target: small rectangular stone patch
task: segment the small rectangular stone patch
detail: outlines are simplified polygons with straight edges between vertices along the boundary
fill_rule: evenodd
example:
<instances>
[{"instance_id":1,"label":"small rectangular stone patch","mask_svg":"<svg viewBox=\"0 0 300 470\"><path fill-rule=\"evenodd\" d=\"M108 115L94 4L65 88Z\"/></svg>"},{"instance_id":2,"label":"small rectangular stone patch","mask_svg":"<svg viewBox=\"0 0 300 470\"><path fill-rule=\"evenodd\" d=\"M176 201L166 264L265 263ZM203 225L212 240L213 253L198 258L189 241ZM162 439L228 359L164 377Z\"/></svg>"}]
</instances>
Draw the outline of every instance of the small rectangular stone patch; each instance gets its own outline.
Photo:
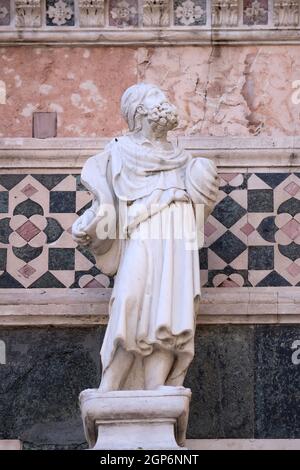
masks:
<instances>
[{"instance_id":1,"label":"small rectangular stone patch","mask_svg":"<svg viewBox=\"0 0 300 470\"><path fill-rule=\"evenodd\" d=\"M57 116L56 112L34 112L33 115L33 137L36 138L42 138L40 139L56 137L57 133Z\"/></svg>"}]
</instances>

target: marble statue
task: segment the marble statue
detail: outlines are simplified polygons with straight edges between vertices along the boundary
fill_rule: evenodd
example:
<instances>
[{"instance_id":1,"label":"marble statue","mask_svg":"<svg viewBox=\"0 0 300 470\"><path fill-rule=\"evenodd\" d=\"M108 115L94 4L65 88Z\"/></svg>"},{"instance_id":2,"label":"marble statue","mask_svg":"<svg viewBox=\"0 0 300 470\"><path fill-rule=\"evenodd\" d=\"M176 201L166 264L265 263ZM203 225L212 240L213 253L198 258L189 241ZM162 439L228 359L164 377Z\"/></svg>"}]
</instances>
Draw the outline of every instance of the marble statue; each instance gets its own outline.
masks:
<instances>
[{"instance_id":1,"label":"marble statue","mask_svg":"<svg viewBox=\"0 0 300 470\"><path fill-rule=\"evenodd\" d=\"M109 321L101 351L102 375L99 392L103 393L121 390L158 390L162 387L182 387L185 376L194 354L195 313L200 295L200 275L197 237L203 228L204 221L215 204L218 188L218 178L215 164L209 159L192 157L188 152L167 139L168 132L177 126L178 120L176 109L157 86L141 83L127 89L121 99L121 111L129 127L129 132L112 140L102 152L88 159L83 168L81 177L83 183L94 195L93 205L73 224L73 237L77 243L90 249L103 273L116 276L109 307Z\"/></svg>"}]
</instances>

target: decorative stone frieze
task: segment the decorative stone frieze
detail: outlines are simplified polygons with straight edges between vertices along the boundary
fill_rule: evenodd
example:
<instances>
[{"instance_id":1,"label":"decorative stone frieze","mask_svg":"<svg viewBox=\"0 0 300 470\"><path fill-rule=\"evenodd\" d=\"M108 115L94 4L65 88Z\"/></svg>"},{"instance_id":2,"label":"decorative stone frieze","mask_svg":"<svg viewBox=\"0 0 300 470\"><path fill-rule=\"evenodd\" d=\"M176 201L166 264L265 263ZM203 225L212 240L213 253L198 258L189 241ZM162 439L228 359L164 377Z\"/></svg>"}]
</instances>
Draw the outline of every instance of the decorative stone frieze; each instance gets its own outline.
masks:
<instances>
[{"instance_id":1,"label":"decorative stone frieze","mask_svg":"<svg viewBox=\"0 0 300 470\"><path fill-rule=\"evenodd\" d=\"M41 8L42 4L41 0L15 0L16 14L16 27L24 28L37 27L41 26Z\"/></svg>"},{"instance_id":2,"label":"decorative stone frieze","mask_svg":"<svg viewBox=\"0 0 300 470\"><path fill-rule=\"evenodd\" d=\"M214 0L212 4L212 25L215 26L220 27L237 26L238 22L238 0Z\"/></svg>"},{"instance_id":3,"label":"decorative stone frieze","mask_svg":"<svg viewBox=\"0 0 300 470\"><path fill-rule=\"evenodd\" d=\"M138 0L110 0L109 5L109 26L125 27L136 26L138 25Z\"/></svg>"},{"instance_id":4,"label":"decorative stone frieze","mask_svg":"<svg viewBox=\"0 0 300 470\"><path fill-rule=\"evenodd\" d=\"M80 26L86 27L99 26L103 26L105 21L104 8L104 0L79 0L80 24Z\"/></svg>"},{"instance_id":5,"label":"decorative stone frieze","mask_svg":"<svg viewBox=\"0 0 300 470\"><path fill-rule=\"evenodd\" d=\"M48 26L74 26L74 4L73 0L46 0L46 22Z\"/></svg>"},{"instance_id":6,"label":"decorative stone frieze","mask_svg":"<svg viewBox=\"0 0 300 470\"><path fill-rule=\"evenodd\" d=\"M299 0L275 0L274 5L274 22L275 26L298 26L299 22Z\"/></svg>"},{"instance_id":7,"label":"decorative stone frieze","mask_svg":"<svg viewBox=\"0 0 300 470\"><path fill-rule=\"evenodd\" d=\"M0 0L0 45L30 44L85 45L193 45L230 44L234 45L261 44L300 44L299 0L231 0L157 0Z\"/></svg>"},{"instance_id":8,"label":"decorative stone frieze","mask_svg":"<svg viewBox=\"0 0 300 470\"><path fill-rule=\"evenodd\" d=\"M10 24L10 1L8 0L0 0L0 26L5 26Z\"/></svg>"},{"instance_id":9,"label":"decorative stone frieze","mask_svg":"<svg viewBox=\"0 0 300 470\"><path fill-rule=\"evenodd\" d=\"M196 26L205 25L207 17L206 14L206 1L200 0L174 0L174 22L176 25L187 26Z\"/></svg>"},{"instance_id":10,"label":"decorative stone frieze","mask_svg":"<svg viewBox=\"0 0 300 470\"><path fill-rule=\"evenodd\" d=\"M170 21L170 0L144 0L143 5L143 26L168 26Z\"/></svg>"},{"instance_id":11,"label":"decorative stone frieze","mask_svg":"<svg viewBox=\"0 0 300 470\"><path fill-rule=\"evenodd\" d=\"M256 25L268 25L268 0L244 0L244 5L243 18L244 24L249 26Z\"/></svg>"}]
</instances>

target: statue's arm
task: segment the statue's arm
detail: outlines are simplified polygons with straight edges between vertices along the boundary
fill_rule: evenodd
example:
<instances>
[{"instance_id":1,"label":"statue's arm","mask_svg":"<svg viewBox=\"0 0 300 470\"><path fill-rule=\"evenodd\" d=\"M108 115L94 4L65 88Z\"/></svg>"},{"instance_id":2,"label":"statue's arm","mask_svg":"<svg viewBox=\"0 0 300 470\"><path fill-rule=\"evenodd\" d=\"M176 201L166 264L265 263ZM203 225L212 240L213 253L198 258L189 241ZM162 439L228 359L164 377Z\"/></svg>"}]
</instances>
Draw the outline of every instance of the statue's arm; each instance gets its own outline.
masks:
<instances>
[{"instance_id":1,"label":"statue's arm","mask_svg":"<svg viewBox=\"0 0 300 470\"><path fill-rule=\"evenodd\" d=\"M187 166L186 171L186 189L194 204L202 205L204 210L204 221L205 221L213 209L216 203L219 186L219 179L216 166L212 160L205 158L196 157L191 160Z\"/></svg>"},{"instance_id":2,"label":"statue's arm","mask_svg":"<svg viewBox=\"0 0 300 470\"><path fill-rule=\"evenodd\" d=\"M74 241L80 245L85 246L89 245L91 242L91 237L86 231L96 217L99 207L99 202L94 195L94 199L91 207L84 212L74 223L72 227L72 234Z\"/></svg>"},{"instance_id":3,"label":"statue's arm","mask_svg":"<svg viewBox=\"0 0 300 470\"><path fill-rule=\"evenodd\" d=\"M81 180L84 185L94 196L92 206L83 213L75 222L72 227L72 235L74 240L79 244L83 246L88 246L92 251L97 252L107 251L112 244L111 240L104 238L99 238L97 234L97 228L104 216L103 208L111 207L114 211L114 203L111 185L109 179L110 178L108 169L109 157L109 151L105 151L88 159L82 170L81 176ZM112 220L111 225L116 221Z\"/></svg>"}]
</instances>

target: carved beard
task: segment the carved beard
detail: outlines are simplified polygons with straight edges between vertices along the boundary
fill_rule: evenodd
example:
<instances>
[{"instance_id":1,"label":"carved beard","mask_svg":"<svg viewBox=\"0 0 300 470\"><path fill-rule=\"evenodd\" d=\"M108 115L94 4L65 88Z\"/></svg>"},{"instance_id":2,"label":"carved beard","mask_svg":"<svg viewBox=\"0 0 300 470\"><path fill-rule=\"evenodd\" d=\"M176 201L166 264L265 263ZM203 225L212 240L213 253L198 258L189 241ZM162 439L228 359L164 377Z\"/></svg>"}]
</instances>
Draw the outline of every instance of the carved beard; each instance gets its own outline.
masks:
<instances>
[{"instance_id":1,"label":"carved beard","mask_svg":"<svg viewBox=\"0 0 300 470\"><path fill-rule=\"evenodd\" d=\"M164 103L164 104L154 107L148 111L147 117L149 122L154 130L159 133L168 131L174 129L178 124L178 117L177 112L175 107L168 103Z\"/></svg>"}]
</instances>

